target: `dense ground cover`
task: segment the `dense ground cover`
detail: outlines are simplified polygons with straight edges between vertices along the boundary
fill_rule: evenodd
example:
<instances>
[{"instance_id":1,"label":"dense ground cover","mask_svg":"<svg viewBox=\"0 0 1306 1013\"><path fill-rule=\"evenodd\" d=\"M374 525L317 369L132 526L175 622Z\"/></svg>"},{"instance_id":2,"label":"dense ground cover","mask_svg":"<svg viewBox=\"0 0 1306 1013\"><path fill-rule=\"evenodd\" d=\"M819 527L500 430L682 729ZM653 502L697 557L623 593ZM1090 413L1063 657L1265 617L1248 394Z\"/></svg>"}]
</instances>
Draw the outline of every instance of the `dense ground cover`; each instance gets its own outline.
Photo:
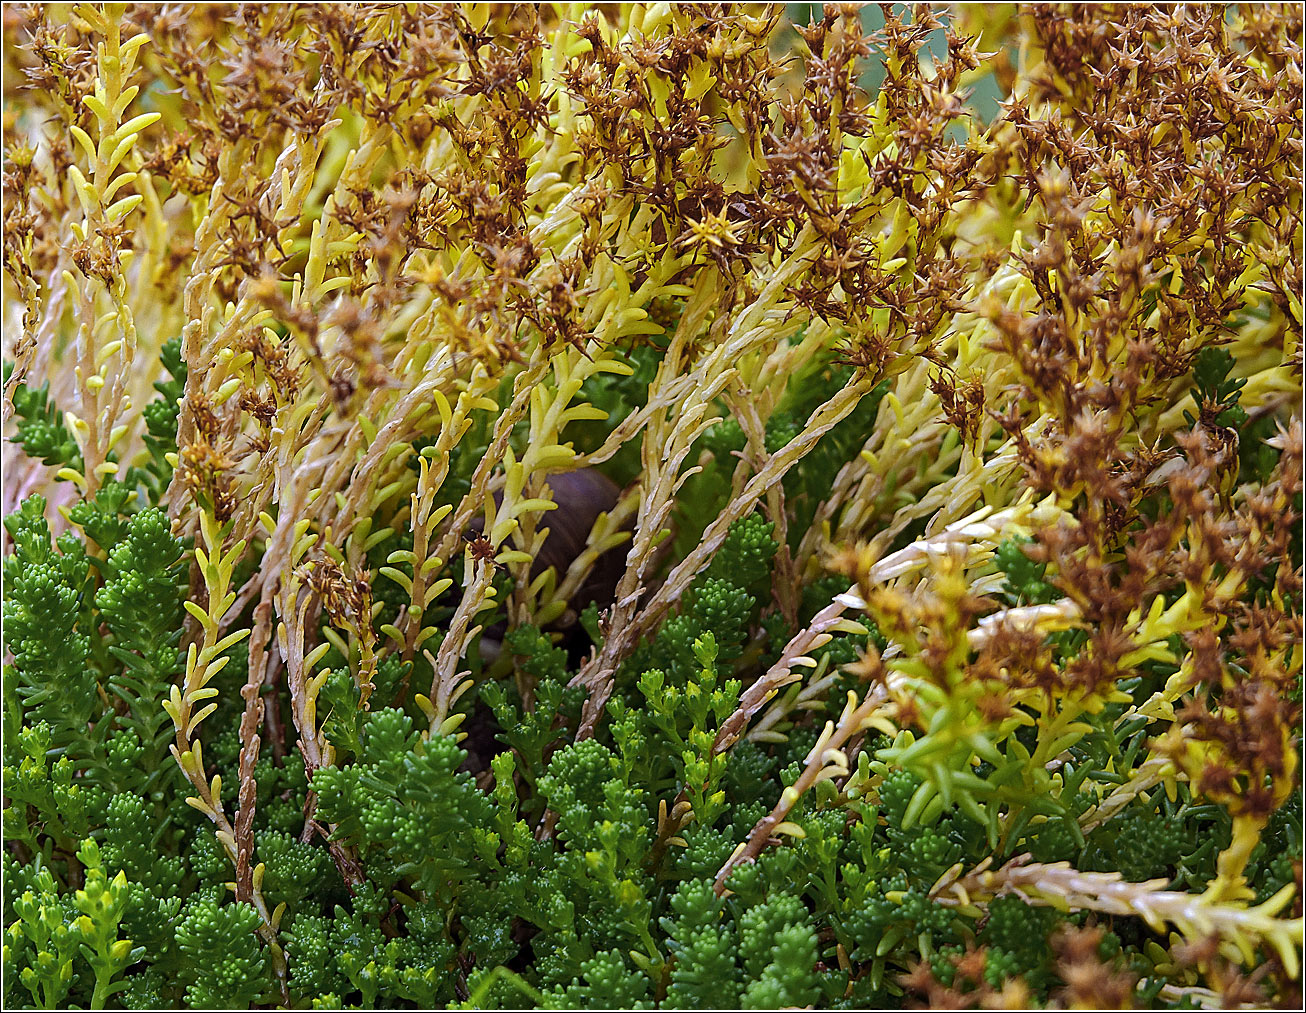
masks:
<instances>
[{"instance_id":1,"label":"dense ground cover","mask_svg":"<svg viewBox=\"0 0 1306 1013\"><path fill-rule=\"evenodd\" d=\"M5 1007L1097 1007L1292 1004L1301 963L1302 19L1295 5L916 9L623 6L59 4L5 11L4 997Z\"/></svg>"}]
</instances>

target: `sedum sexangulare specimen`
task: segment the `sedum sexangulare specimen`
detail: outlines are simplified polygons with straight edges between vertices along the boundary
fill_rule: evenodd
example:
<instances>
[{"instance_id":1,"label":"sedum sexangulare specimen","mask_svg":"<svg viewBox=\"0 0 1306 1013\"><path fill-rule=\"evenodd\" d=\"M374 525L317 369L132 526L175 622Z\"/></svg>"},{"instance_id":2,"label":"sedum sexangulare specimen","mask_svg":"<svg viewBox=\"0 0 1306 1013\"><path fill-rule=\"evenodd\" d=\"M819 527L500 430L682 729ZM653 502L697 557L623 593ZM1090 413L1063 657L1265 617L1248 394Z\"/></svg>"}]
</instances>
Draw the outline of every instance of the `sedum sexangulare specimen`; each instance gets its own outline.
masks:
<instances>
[{"instance_id":1,"label":"sedum sexangulare specimen","mask_svg":"<svg viewBox=\"0 0 1306 1013\"><path fill-rule=\"evenodd\" d=\"M1095 1008L1291 1005L1301 977L1302 19L1297 6L986 6L51 4L4 8L4 1005L8 1007Z\"/></svg>"}]
</instances>

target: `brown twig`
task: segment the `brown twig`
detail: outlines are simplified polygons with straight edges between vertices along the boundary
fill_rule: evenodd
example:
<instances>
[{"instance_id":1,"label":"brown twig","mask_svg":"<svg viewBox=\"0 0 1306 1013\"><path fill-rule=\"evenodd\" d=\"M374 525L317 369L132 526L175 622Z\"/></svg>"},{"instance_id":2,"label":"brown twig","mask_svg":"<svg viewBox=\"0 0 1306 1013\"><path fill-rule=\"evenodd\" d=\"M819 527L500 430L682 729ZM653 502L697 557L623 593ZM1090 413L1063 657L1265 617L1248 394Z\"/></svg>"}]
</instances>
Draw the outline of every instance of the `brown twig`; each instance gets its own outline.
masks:
<instances>
[{"instance_id":1,"label":"brown twig","mask_svg":"<svg viewBox=\"0 0 1306 1013\"><path fill-rule=\"evenodd\" d=\"M253 825L257 795L257 785L255 773L261 739L257 730L263 719L263 702L260 696L270 634L271 602L263 601L255 610L249 645L249 658L246 682L241 692L245 705L239 729L240 740L238 809L234 823L234 837L237 855L236 876L236 895L238 900L248 902L252 894Z\"/></svg>"}]
</instances>

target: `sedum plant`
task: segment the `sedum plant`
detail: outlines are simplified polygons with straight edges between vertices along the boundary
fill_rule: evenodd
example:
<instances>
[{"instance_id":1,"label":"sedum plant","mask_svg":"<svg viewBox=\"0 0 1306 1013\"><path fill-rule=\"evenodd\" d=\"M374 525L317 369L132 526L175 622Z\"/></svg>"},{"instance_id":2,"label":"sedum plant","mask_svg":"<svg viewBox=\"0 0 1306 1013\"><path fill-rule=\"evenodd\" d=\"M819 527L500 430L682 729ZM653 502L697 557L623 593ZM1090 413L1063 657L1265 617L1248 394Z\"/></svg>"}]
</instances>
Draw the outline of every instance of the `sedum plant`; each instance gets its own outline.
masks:
<instances>
[{"instance_id":1,"label":"sedum plant","mask_svg":"<svg viewBox=\"0 0 1306 1013\"><path fill-rule=\"evenodd\" d=\"M1302 11L1285 6L893 6L50 4L5 12L3 998L5 1008L587 1008L1218 1007L1291 1003L1301 976Z\"/></svg>"}]
</instances>

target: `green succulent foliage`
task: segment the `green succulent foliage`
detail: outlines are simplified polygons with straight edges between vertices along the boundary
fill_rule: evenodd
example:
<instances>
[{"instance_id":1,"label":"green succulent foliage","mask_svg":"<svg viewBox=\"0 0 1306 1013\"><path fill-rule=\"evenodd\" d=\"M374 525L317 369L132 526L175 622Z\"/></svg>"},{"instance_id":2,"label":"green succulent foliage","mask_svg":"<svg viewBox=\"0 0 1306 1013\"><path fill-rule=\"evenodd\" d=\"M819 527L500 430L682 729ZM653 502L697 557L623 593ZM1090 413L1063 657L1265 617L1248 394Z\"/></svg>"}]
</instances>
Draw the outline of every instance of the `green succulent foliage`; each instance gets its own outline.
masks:
<instances>
[{"instance_id":1,"label":"green succulent foliage","mask_svg":"<svg viewBox=\"0 0 1306 1013\"><path fill-rule=\"evenodd\" d=\"M265 865L263 888L270 904L286 903L291 910L299 910L307 898L319 891L331 863L325 849L301 841L283 831L269 830L257 835L256 853Z\"/></svg>"},{"instance_id":2,"label":"green succulent foliage","mask_svg":"<svg viewBox=\"0 0 1306 1013\"><path fill-rule=\"evenodd\" d=\"M1077 820L1097 802L1096 797L1087 791L1070 794L1066 813L1063 817L1050 819L1030 827L1025 843L1035 860L1043 862L1071 861L1085 846L1084 835Z\"/></svg>"},{"instance_id":3,"label":"green succulent foliage","mask_svg":"<svg viewBox=\"0 0 1306 1013\"><path fill-rule=\"evenodd\" d=\"M145 404L142 414L146 429L144 440L149 459L143 465L128 467L122 481L129 487L142 489L148 502L157 506L172 479L173 467L166 457L177 450L177 430L180 400L184 394L187 369L182 357L182 343L180 335L163 342L160 354L162 364L169 375L168 379L156 381L153 386L159 396Z\"/></svg>"},{"instance_id":4,"label":"green succulent foliage","mask_svg":"<svg viewBox=\"0 0 1306 1013\"><path fill-rule=\"evenodd\" d=\"M198 896L187 905L176 931L176 944L185 960L186 1001L195 1008L245 1007L259 1001L268 990L270 982L265 972L267 958L255 933L260 921L258 913L249 905Z\"/></svg>"},{"instance_id":5,"label":"green succulent foliage","mask_svg":"<svg viewBox=\"0 0 1306 1013\"><path fill-rule=\"evenodd\" d=\"M769 595L772 562L779 547L773 536L775 524L754 513L732 524L727 532L726 538L706 572L708 578L730 582L760 600L765 593Z\"/></svg>"},{"instance_id":6,"label":"green succulent foliage","mask_svg":"<svg viewBox=\"0 0 1306 1013\"><path fill-rule=\"evenodd\" d=\"M857 454L873 430L882 398L891 389L887 380L872 390L847 416L822 437L805 458L802 469L793 469L782 481L787 505L793 516L789 524L790 546L792 550L810 525L819 504L824 500L839 469ZM795 438L813 410L849 381L853 374L852 368L827 359L818 359L797 373L788 386L786 398L766 422L763 442L765 453L775 454ZM730 476L748 441L739 422L729 415L706 432L701 443L713 456L713 463L690 487L695 503L714 504L727 494ZM701 530L701 519L678 539L678 546L688 546L690 537Z\"/></svg>"},{"instance_id":7,"label":"green succulent foliage","mask_svg":"<svg viewBox=\"0 0 1306 1013\"><path fill-rule=\"evenodd\" d=\"M581 974L564 988L556 990L551 998L550 1007L561 1009L653 1009L651 984L647 975L634 968L618 949L610 949L599 953L581 964Z\"/></svg>"},{"instance_id":8,"label":"green succulent foliage","mask_svg":"<svg viewBox=\"0 0 1306 1013\"><path fill-rule=\"evenodd\" d=\"M143 769L157 776L172 776L173 765L165 763L168 743L172 736L171 723L159 705L182 666L179 643L182 620L182 543L171 534L169 521L162 511L153 507L131 515L122 536L109 551L102 570L105 580L94 599L101 619L114 638L106 650L120 665L108 679L109 690L126 704L127 713L118 720L119 727L134 734L144 748ZM137 789L153 790L150 776Z\"/></svg>"},{"instance_id":9,"label":"green succulent foliage","mask_svg":"<svg viewBox=\"0 0 1306 1013\"><path fill-rule=\"evenodd\" d=\"M389 939L380 922L389 913L385 895L366 883L354 896L351 909L337 904L332 919L305 918L294 925L288 939L291 982L298 981L308 995L315 986L325 995L356 999L362 1008L374 1007L380 994L429 1007L445 1004L453 997L453 975L450 965L455 952L445 935L444 920L433 906L414 907L403 920L404 932Z\"/></svg>"},{"instance_id":10,"label":"green succulent foliage","mask_svg":"<svg viewBox=\"0 0 1306 1013\"><path fill-rule=\"evenodd\" d=\"M632 671L663 670L674 685L683 685L697 668L693 647L696 640L705 633L712 633L717 646L717 658L723 664L738 658L743 650L757 600L734 583L720 578L706 577L696 581L686 594L684 611L667 621L651 645L636 653L629 666Z\"/></svg>"},{"instance_id":11,"label":"green succulent foliage","mask_svg":"<svg viewBox=\"0 0 1306 1013\"><path fill-rule=\"evenodd\" d=\"M1008 976L1023 975L1035 981L1043 980L1049 967L1052 948L1049 944L1049 936L1066 920L1064 915L1052 908L1032 906L1013 894L996 898L990 903L988 917L979 938L991 947L989 952L999 954L999 964Z\"/></svg>"},{"instance_id":12,"label":"green succulent foliage","mask_svg":"<svg viewBox=\"0 0 1306 1013\"><path fill-rule=\"evenodd\" d=\"M1235 359L1227 347L1205 347L1194 357L1192 369L1194 385L1193 396L1203 421L1215 426L1233 430L1238 434L1239 482L1263 481L1269 476L1282 452L1265 442L1276 434L1276 424L1272 416L1264 415L1252 420L1240 402L1247 378L1234 378L1230 375L1235 367ZM1191 427L1198 421L1186 410L1183 414Z\"/></svg>"},{"instance_id":13,"label":"green succulent foliage","mask_svg":"<svg viewBox=\"0 0 1306 1013\"><path fill-rule=\"evenodd\" d=\"M69 519L82 528L87 537L106 553L126 536L128 525L127 514L132 507L135 493L127 484L110 480L102 485L91 499L81 499L69 509ZM99 557L92 555L93 565L98 567Z\"/></svg>"},{"instance_id":14,"label":"green succulent foliage","mask_svg":"<svg viewBox=\"0 0 1306 1013\"><path fill-rule=\"evenodd\" d=\"M44 867L32 877L32 887L24 891L12 905L12 918L5 930L5 1004L52 1009L64 1005L66 997L86 972L78 969L82 934L76 923L77 913L70 896L61 893L50 870ZM28 994L26 998L20 997L16 986L19 981Z\"/></svg>"},{"instance_id":15,"label":"green succulent foliage","mask_svg":"<svg viewBox=\"0 0 1306 1013\"><path fill-rule=\"evenodd\" d=\"M420 738L412 718L396 708L370 712L363 727L358 761L349 767L323 768L313 782L322 819L339 827L334 837L356 845L364 856L375 856L393 882L409 874L428 899L447 897L462 883L472 877L480 858L477 845L485 843L474 831L489 820L490 802L475 788L470 774L455 772L467 754L449 737Z\"/></svg>"},{"instance_id":16,"label":"green succulent foliage","mask_svg":"<svg viewBox=\"0 0 1306 1013\"><path fill-rule=\"evenodd\" d=\"M1029 539L1011 539L1000 544L995 552L994 561L998 569L1006 574L1005 593L1012 604L1040 604L1049 602L1057 598L1057 592L1045 579L1046 564L1037 563L1029 557L1024 547L1029 544Z\"/></svg>"},{"instance_id":17,"label":"green succulent foliage","mask_svg":"<svg viewBox=\"0 0 1306 1013\"><path fill-rule=\"evenodd\" d=\"M620 357L633 370L630 375L602 372L588 377L582 388L579 396L607 414L603 419L581 421L575 428L578 449L590 452L597 449L629 412L645 405L647 401L649 384L655 377L665 350L664 338L655 335L646 343L637 344ZM639 448L628 442L618 450L610 465L610 473L617 482L624 485L639 475L641 468ZM675 329L673 323L667 333Z\"/></svg>"},{"instance_id":18,"label":"green succulent foliage","mask_svg":"<svg viewBox=\"0 0 1306 1013\"><path fill-rule=\"evenodd\" d=\"M737 680L721 678L718 671L716 640L709 632L695 640L691 648L697 663L697 674L688 679L683 687L670 683L660 669L645 671L637 686L645 701L642 709L628 711L618 700L611 709L621 728L615 731L627 757L639 756L634 762L651 776L660 769L659 759L668 760L673 781L684 788L698 823L710 828L725 811L725 793L717 790L729 764L727 753L713 754L712 747L720 724L734 711L741 690Z\"/></svg>"},{"instance_id":19,"label":"green succulent foliage","mask_svg":"<svg viewBox=\"0 0 1306 1013\"><path fill-rule=\"evenodd\" d=\"M82 621L87 613L90 567L83 543L69 532L54 542L45 515L45 500L35 495L24 502L17 513L5 518L5 526L15 550L4 559L5 594L3 605L4 645L14 658L5 678L5 710L31 723L46 722L57 747L83 737L96 704L96 678L86 663L91 651L91 638L84 630Z\"/></svg>"},{"instance_id":20,"label":"green succulent foliage","mask_svg":"<svg viewBox=\"0 0 1306 1013\"><path fill-rule=\"evenodd\" d=\"M1229 374L1234 366L1234 359L1227 347L1204 347L1193 360L1193 374L1196 399L1200 408L1210 409L1215 413L1212 421L1217 425L1239 428L1248 421L1246 412L1238 403L1247 380L1230 378ZM1186 417L1190 425L1196 425L1196 420L1187 412Z\"/></svg>"},{"instance_id":21,"label":"green succulent foliage","mask_svg":"<svg viewBox=\"0 0 1306 1013\"><path fill-rule=\"evenodd\" d=\"M532 785L543 774L546 760L552 746L565 738L568 728L567 715L578 710L582 695L574 689L566 689L564 673L543 675L535 686L535 706L528 709L520 705L520 697L515 704L510 697L518 694L499 683L489 683L482 688L480 697L491 709L500 728L499 741L511 748L520 759L520 774ZM556 660L552 656L556 649L531 626L509 633L506 643L513 651L523 646L521 641L534 630L536 634L531 641L531 647L538 648L549 656L547 662L538 669L547 673L552 670ZM529 656L522 669L530 672L534 665L534 656ZM513 644L514 635L518 635L517 644Z\"/></svg>"},{"instance_id":22,"label":"green succulent foliage","mask_svg":"<svg viewBox=\"0 0 1306 1013\"><path fill-rule=\"evenodd\" d=\"M145 946L134 947L131 938L119 938L119 926L131 900L131 890L124 873L120 871L111 880L102 866L96 843L86 839L79 850L78 856L85 870L85 885L74 894L76 908L79 913L76 926L82 937L81 953L92 970L95 982L91 1002L92 1009L101 1009L110 995L121 990L125 983L116 980L126 968L140 959L145 953Z\"/></svg>"},{"instance_id":23,"label":"green succulent foliage","mask_svg":"<svg viewBox=\"0 0 1306 1013\"><path fill-rule=\"evenodd\" d=\"M133 792L119 792L110 799L105 808L105 832L101 849L108 866L125 872L133 884L148 888L161 898L178 894L187 877L186 861L179 855L162 855L158 837L159 823L154 803Z\"/></svg>"},{"instance_id":24,"label":"green succulent foliage","mask_svg":"<svg viewBox=\"0 0 1306 1013\"><path fill-rule=\"evenodd\" d=\"M1257 891L1256 903L1263 902L1285 887L1295 884L1303 853L1302 794L1297 792L1271 816L1269 823L1252 855L1248 876Z\"/></svg>"},{"instance_id":25,"label":"green succulent foliage","mask_svg":"<svg viewBox=\"0 0 1306 1013\"><path fill-rule=\"evenodd\" d=\"M338 994L345 989L346 980L334 962L331 946L331 932L334 922L330 917L305 913L295 915L282 934L286 954L290 987L297 995L312 996Z\"/></svg>"},{"instance_id":26,"label":"green succulent foliage","mask_svg":"<svg viewBox=\"0 0 1306 1013\"><path fill-rule=\"evenodd\" d=\"M162 364L170 376L167 380L156 381L153 385L160 397L147 406L146 413L150 435L164 443L175 443L177 418L179 411L178 400L183 396L188 372L187 367L182 357L182 339L180 335L167 340L161 347L160 356Z\"/></svg>"},{"instance_id":27,"label":"green succulent foliage","mask_svg":"<svg viewBox=\"0 0 1306 1013\"><path fill-rule=\"evenodd\" d=\"M819 504L825 499L840 468L858 454L875 427L882 399L891 388L888 380L878 385L841 421L825 434L804 460L803 467L790 472L783 481L787 504L792 504L793 515L789 523L790 549L796 548L798 542L811 525ZM789 384L789 403L782 406L782 413L773 425L768 425L767 437L768 451L773 444L777 449L792 438L788 427L799 422L805 422L815 408L848 382L853 375L852 367L829 361L817 361L809 374Z\"/></svg>"},{"instance_id":28,"label":"green succulent foliage","mask_svg":"<svg viewBox=\"0 0 1306 1013\"><path fill-rule=\"evenodd\" d=\"M12 441L21 445L26 454L48 466L61 468L68 467L80 471L82 466L82 456L75 439L65 424L62 414L49 396L48 383L36 389L20 383L13 393L13 406L17 432ZM13 364L7 361L4 365L4 383L8 383Z\"/></svg>"},{"instance_id":29,"label":"green succulent foliage","mask_svg":"<svg viewBox=\"0 0 1306 1013\"><path fill-rule=\"evenodd\" d=\"M814 1002L818 991L814 967L817 956L816 938L806 906L798 896L786 893L774 893L764 901L748 908L738 919L740 961L746 981L742 998L742 1007L750 1009L773 1009L785 1006L807 1006Z\"/></svg>"},{"instance_id":30,"label":"green succulent foliage","mask_svg":"<svg viewBox=\"0 0 1306 1013\"><path fill-rule=\"evenodd\" d=\"M1139 881L1160 877L1168 879L1171 868L1185 855L1191 853L1195 846L1188 827L1179 819L1155 812L1134 813L1128 818L1122 819L1112 838L1116 866L1126 880Z\"/></svg>"},{"instance_id":31,"label":"green succulent foliage","mask_svg":"<svg viewBox=\"0 0 1306 1013\"><path fill-rule=\"evenodd\" d=\"M875 882L863 904L846 912L843 928L853 945L849 955L857 959L871 960L889 954L905 940L928 936L935 946L955 941L952 929L953 913L950 909L936 903L920 887L912 887L906 874L899 872Z\"/></svg>"},{"instance_id":32,"label":"green succulent foliage","mask_svg":"<svg viewBox=\"0 0 1306 1013\"><path fill-rule=\"evenodd\" d=\"M67 755L52 759L53 737L49 723L41 721L20 730L6 741L6 760L4 768L4 791L7 803L4 812L5 837L40 851L43 838L60 847L71 847L88 831L87 794L82 785L73 781L77 766Z\"/></svg>"},{"instance_id":33,"label":"green succulent foliage","mask_svg":"<svg viewBox=\"0 0 1306 1013\"><path fill-rule=\"evenodd\" d=\"M147 949L121 934L132 891L123 872L111 877L104 868L94 840L83 841L77 856L84 870L83 886L73 891L60 891L50 867L39 866L21 877L27 885L8 908L16 916L5 932L6 1006L57 1008L73 1002L88 1004L91 1009L104 1009L109 998L126 987L122 972L141 959ZM26 999L19 997L17 982L29 993Z\"/></svg>"},{"instance_id":34,"label":"green succulent foliage","mask_svg":"<svg viewBox=\"0 0 1306 1013\"><path fill-rule=\"evenodd\" d=\"M734 1008L739 1001L742 977L738 962L738 936L731 921L723 917L724 901L716 895L710 878L684 880L670 900L671 915L662 919L672 963L671 977L664 1006L677 1009Z\"/></svg>"},{"instance_id":35,"label":"green succulent foliage","mask_svg":"<svg viewBox=\"0 0 1306 1013\"><path fill-rule=\"evenodd\" d=\"M323 729L342 757L357 756L362 752L363 725L365 714L360 707L361 691L347 666L337 666L329 669L324 673L326 677L320 693L321 707L324 713ZM230 735L227 752L234 756L239 748L239 738Z\"/></svg>"}]
</instances>

